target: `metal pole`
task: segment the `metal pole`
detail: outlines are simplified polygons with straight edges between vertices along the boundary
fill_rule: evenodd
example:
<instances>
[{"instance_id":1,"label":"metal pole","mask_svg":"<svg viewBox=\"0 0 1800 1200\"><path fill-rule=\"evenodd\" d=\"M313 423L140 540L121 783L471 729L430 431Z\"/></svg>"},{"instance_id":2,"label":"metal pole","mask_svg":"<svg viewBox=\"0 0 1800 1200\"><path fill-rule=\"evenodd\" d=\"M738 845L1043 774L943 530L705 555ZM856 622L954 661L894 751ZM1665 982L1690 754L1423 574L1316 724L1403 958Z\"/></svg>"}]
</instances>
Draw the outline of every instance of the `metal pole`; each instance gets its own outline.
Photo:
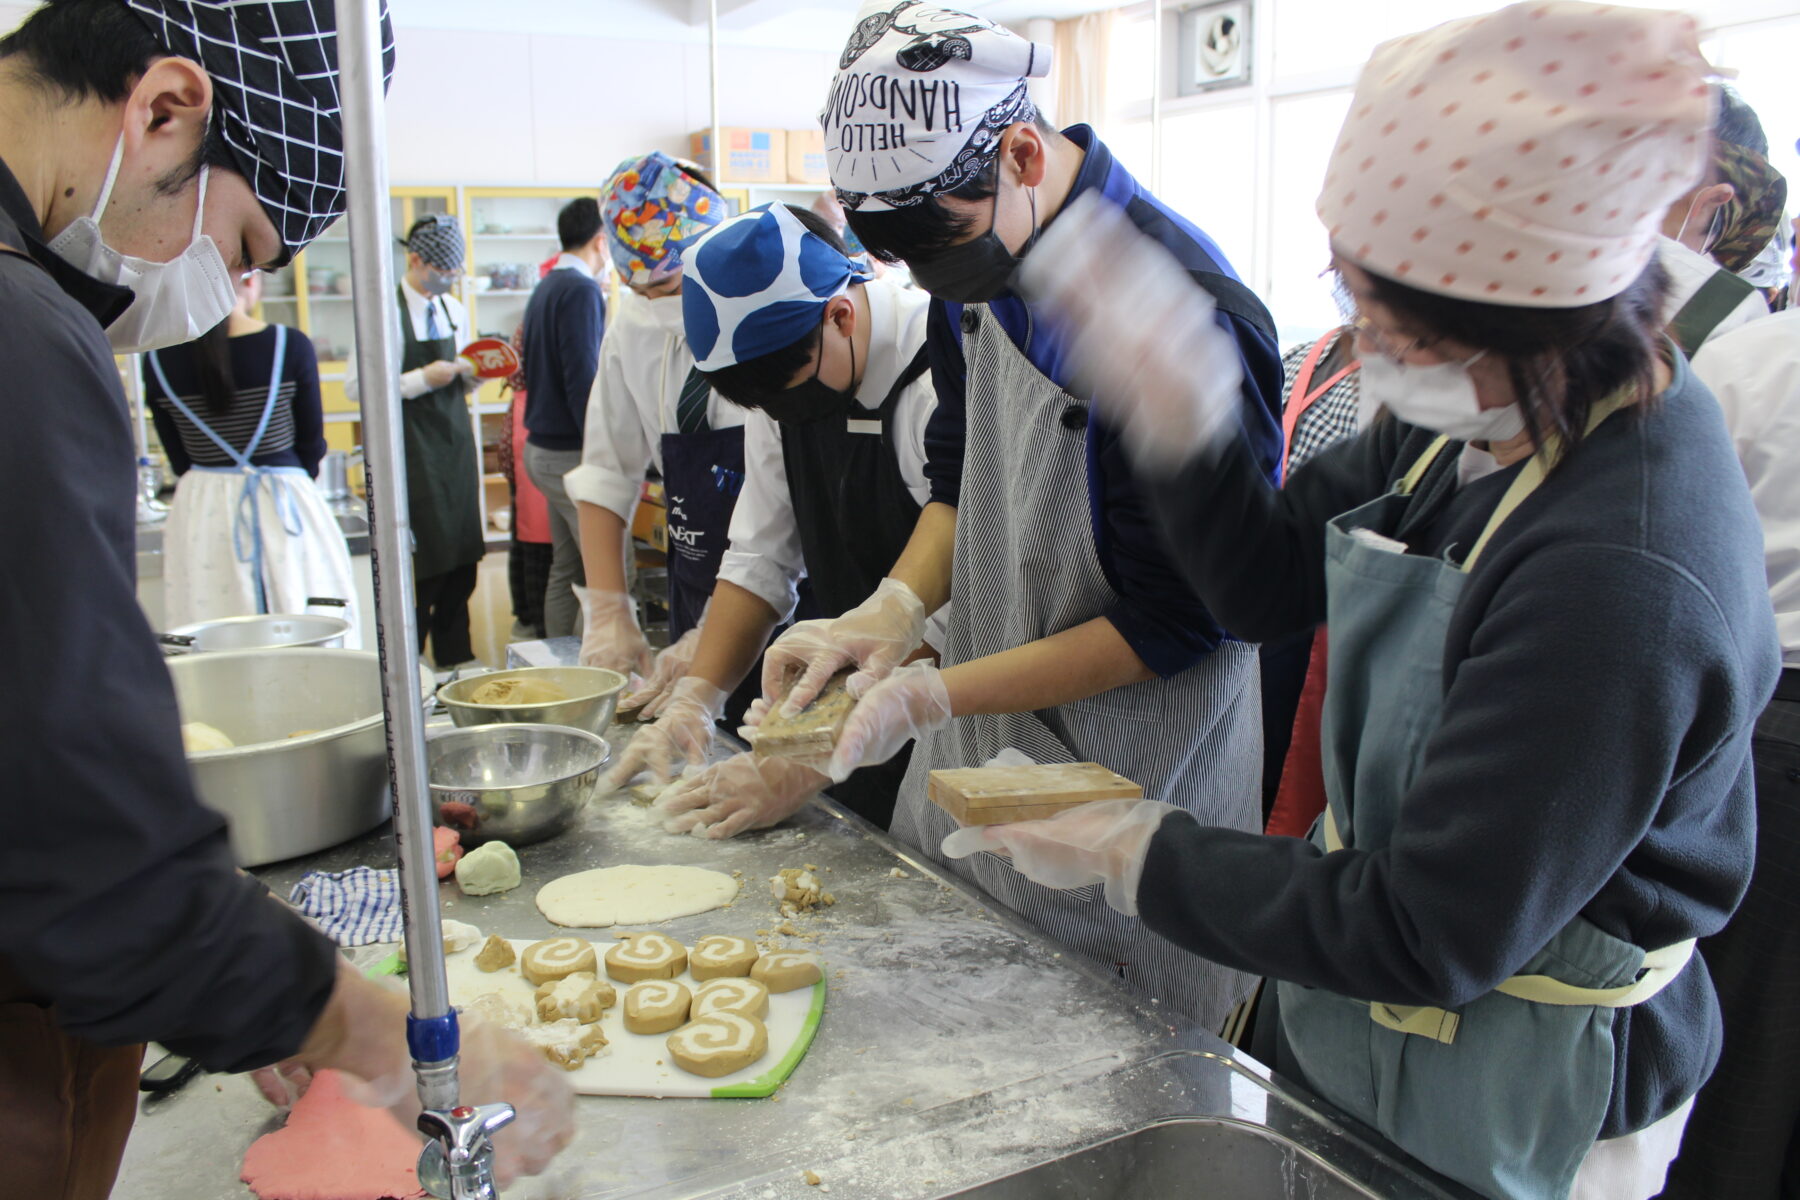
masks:
<instances>
[{"instance_id":1,"label":"metal pole","mask_svg":"<svg viewBox=\"0 0 1800 1200\"><path fill-rule=\"evenodd\" d=\"M398 385L399 353L395 318L380 18L379 0L337 0L355 331L373 559L378 638L411 998L407 1033L424 1110L448 1110L457 1107L457 1029L446 982L432 840L411 569L411 527L404 488L405 464Z\"/></svg>"},{"instance_id":2,"label":"metal pole","mask_svg":"<svg viewBox=\"0 0 1800 1200\"><path fill-rule=\"evenodd\" d=\"M713 184L720 188L725 188L724 167L727 159L722 140L722 126L719 95L719 20L717 0L708 0L709 62L709 95L711 142L713 150L710 172Z\"/></svg>"},{"instance_id":3,"label":"metal pole","mask_svg":"<svg viewBox=\"0 0 1800 1200\"><path fill-rule=\"evenodd\" d=\"M1162 174L1162 123L1164 32L1163 0L1152 0L1151 129L1151 176L1150 189L1153 194L1160 194Z\"/></svg>"}]
</instances>

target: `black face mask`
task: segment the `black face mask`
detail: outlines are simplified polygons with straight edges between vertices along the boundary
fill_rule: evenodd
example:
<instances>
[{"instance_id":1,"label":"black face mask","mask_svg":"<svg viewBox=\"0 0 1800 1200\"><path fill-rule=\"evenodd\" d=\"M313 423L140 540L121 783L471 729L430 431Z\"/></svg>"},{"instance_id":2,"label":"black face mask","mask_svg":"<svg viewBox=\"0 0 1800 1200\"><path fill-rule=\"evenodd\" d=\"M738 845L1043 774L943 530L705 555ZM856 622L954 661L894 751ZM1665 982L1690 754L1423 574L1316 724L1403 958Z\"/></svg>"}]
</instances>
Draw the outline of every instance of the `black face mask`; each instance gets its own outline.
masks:
<instances>
[{"instance_id":1,"label":"black face mask","mask_svg":"<svg viewBox=\"0 0 1800 1200\"><path fill-rule=\"evenodd\" d=\"M779 423L800 425L811 424L847 414L855 401L855 383L856 375L854 338L850 343L852 383L848 389L840 390L823 384L818 376L823 364L824 328L822 323L820 334L819 361L811 378L777 393L762 402L760 410Z\"/></svg>"},{"instance_id":2,"label":"black face mask","mask_svg":"<svg viewBox=\"0 0 1800 1200\"><path fill-rule=\"evenodd\" d=\"M992 300L1007 290L1023 258L1039 238L1034 189L1027 193L1030 199L1032 231L1017 254L1008 249L993 227L970 242L956 246L938 255L905 261L916 283L935 297L954 303L980 303ZM997 225L999 197L1004 188L997 188L994 199L994 225Z\"/></svg>"}]
</instances>

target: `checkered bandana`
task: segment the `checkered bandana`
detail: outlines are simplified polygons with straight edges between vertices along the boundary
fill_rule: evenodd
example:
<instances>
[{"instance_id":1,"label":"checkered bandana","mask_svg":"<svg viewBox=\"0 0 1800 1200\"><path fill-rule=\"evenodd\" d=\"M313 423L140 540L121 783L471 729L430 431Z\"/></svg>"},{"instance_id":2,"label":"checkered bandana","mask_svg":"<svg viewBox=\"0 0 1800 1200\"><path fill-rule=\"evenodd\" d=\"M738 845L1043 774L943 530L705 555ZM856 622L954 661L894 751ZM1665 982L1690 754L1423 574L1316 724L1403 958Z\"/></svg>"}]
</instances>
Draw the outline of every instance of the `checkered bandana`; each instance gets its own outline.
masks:
<instances>
[{"instance_id":1,"label":"checkered bandana","mask_svg":"<svg viewBox=\"0 0 1800 1200\"><path fill-rule=\"evenodd\" d=\"M214 117L240 169L277 228L289 253L302 249L346 210L345 175L334 0L122 0L171 53L198 61L214 82ZM384 1L381 19L384 84L391 80L394 62L393 33Z\"/></svg>"},{"instance_id":2,"label":"checkered bandana","mask_svg":"<svg viewBox=\"0 0 1800 1200\"><path fill-rule=\"evenodd\" d=\"M413 226L404 244L408 250L419 255L425 263L442 271L459 271L463 265L465 254L465 241L457 218L443 214L436 214L421 219Z\"/></svg>"}]
</instances>

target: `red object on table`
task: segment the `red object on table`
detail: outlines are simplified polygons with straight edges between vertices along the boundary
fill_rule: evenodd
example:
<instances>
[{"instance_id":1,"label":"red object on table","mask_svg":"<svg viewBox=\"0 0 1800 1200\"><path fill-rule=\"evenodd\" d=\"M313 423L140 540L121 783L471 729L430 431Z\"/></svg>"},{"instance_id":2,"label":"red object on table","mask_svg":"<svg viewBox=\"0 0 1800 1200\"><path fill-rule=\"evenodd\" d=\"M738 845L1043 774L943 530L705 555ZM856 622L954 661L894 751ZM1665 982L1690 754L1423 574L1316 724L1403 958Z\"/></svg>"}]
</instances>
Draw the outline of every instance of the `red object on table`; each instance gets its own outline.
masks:
<instances>
[{"instance_id":1,"label":"red object on table","mask_svg":"<svg viewBox=\"0 0 1800 1200\"><path fill-rule=\"evenodd\" d=\"M460 834L455 830L439 826L433 829L433 835L437 877L441 879L446 878L453 872L456 864L464 854L464 850L460 843Z\"/></svg>"},{"instance_id":2,"label":"red object on table","mask_svg":"<svg viewBox=\"0 0 1800 1200\"><path fill-rule=\"evenodd\" d=\"M467 359L474 365L476 377L484 379L504 379L519 370L520 362L518 354L508 343L497 338L480 338L464 347L459 353L460 357Z\"/></svg>"}]
</instances>

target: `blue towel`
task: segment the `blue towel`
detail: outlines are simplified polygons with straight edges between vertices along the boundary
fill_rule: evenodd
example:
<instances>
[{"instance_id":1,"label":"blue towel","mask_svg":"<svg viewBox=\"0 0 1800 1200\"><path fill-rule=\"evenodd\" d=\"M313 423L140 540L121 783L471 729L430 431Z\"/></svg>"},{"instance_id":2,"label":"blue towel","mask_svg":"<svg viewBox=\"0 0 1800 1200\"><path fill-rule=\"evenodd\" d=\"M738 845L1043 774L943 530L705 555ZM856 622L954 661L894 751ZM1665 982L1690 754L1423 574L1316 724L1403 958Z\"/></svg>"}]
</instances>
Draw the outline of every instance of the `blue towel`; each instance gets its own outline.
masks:
<instances>
[{"instance_id":1,"label":"blue towel","mask_svg":"<svg viewBox=\"0 0 1800 1200\"><path fill-rule=\"evenodd\" d=\"M308 872L293 886L288 900L304 915L313 920L327 935L342 946L351 947L370 943L400 941L404 933L398 870L358 867L340 873Z\"/></svg>"}]
</instances>

